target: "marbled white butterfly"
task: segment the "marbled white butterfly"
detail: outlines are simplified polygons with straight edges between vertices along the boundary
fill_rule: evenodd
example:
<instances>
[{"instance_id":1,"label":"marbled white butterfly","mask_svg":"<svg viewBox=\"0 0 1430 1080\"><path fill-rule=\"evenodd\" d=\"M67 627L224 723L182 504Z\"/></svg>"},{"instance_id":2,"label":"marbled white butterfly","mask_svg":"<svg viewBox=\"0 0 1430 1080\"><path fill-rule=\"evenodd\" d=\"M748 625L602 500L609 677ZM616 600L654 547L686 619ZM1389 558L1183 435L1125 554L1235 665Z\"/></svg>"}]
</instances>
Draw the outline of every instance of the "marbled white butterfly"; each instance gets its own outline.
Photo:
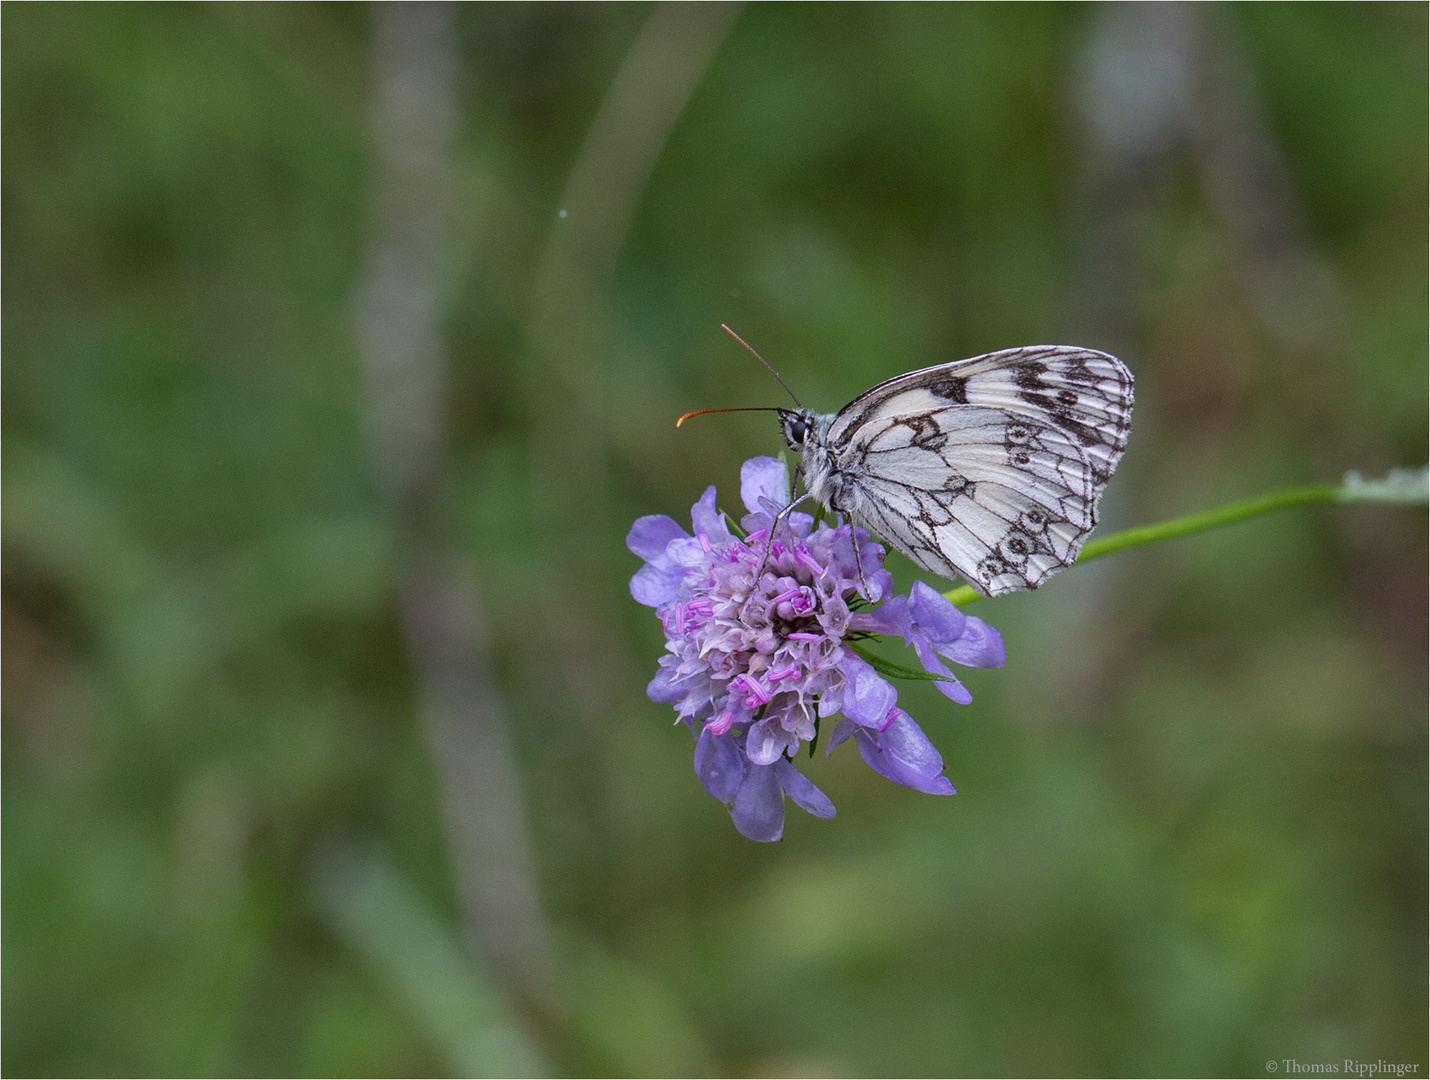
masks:
<instances>
[{"instance_id":1,"label":"marbled white butterfly","mask_svg":"<svg viewBox=\"0 0 1430 1080\"><path fill-rule=\"evenodd\" d=\"M878 384L834 414L777 408L786 444L801 455L799 470L809 496L877 533L925 570L947 578L960 575L987 596L1034 588L1073 562L1097 522L1097 503L1125 449L1130 427L1134 379L1122 361L1099 351L1069 346L1036 346L1004 350L907 373Z\"/></svg>"}]
</instances>

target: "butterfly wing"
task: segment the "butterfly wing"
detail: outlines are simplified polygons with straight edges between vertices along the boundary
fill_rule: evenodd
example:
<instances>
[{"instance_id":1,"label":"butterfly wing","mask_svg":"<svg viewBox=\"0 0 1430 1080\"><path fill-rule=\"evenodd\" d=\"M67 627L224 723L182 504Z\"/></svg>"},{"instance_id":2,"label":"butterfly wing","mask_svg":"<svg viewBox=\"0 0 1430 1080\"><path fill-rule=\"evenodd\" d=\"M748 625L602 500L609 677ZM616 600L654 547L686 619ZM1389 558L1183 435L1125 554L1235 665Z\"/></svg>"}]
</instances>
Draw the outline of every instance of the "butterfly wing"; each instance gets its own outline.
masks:
<instances>
[{"instance_id":1,"label":"butterfly wing","mask_svg":"<svg viewBox=\"0 0 1430 1080\"><path fill-rule=\"evenodd\" d=\"M1008 350L898 376L861 395L837 415L824 439L842 481L841 508L867 524L924 568L945 577L962 576L990 595L1035 587L1073 561L1096 522L1096 503L1126 447L1132 400L1132 376L1116 358L1088 349L1046 346Z\"/></svg>"}]
</instances>

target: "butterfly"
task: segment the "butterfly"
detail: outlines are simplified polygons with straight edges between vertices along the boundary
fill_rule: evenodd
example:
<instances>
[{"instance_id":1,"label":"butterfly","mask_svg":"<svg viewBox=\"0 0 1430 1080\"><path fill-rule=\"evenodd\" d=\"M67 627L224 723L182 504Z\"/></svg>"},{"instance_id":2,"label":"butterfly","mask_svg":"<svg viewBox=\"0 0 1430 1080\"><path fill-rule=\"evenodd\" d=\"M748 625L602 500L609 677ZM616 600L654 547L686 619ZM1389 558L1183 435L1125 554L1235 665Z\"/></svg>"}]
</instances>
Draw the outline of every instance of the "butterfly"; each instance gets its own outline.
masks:
<instances>
[{"instance_id":1,"label":"butterfly","mask_svg":"<svg viewBox=\"0 0 1430 1080\"><path fill-rule=\"evenodd\" d=\"M1100 351L1070 346L1036 346L1009 349L905 373L874 386L834 414L820 414L805 408L777 409L784 439L801 456L799 471L809 497L870 529L925 570L949 579L960 576L986 596L1035 588L1073 562L1097 522L1097 504L1127 445L1133 400L1133 377L1121 360Z\"/></svg>"}]
</instances>

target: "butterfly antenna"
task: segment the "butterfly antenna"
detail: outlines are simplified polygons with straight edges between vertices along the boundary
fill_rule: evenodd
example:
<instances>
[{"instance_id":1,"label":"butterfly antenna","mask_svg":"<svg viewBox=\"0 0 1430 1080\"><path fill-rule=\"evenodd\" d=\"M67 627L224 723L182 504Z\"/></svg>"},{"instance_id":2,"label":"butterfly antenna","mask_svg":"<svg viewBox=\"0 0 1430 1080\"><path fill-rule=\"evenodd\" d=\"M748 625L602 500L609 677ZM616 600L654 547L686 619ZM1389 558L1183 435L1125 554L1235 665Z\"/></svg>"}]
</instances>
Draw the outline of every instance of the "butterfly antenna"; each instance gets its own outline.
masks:
<instances>
[{"instance_id":1,"label":"butterfly antenna","mask_svg":"<svg viewBox=\"0 0 1430 1080\"><path fill-rule=\"evenodd\" d=\"M796 406L802 409L803 407L796 396L785 381L775 369L755 350L727 325L722 323L722 328L757 358L774 376L786 390L795 402Z\"/></svg>"},{"instance_id":2,"label":"butterfly antenna","mask_svg":"<svg viewBox=\"0 0 1430 1080\"><path fill-rule=\"evenodd\" d=\"M685 421L695 416L711 413L722 413L738 411L780 411L775 407L739 407L735 408L710 408L695 410L682 415L675 423L678 429Z\"/></svg>"}]
</instances>

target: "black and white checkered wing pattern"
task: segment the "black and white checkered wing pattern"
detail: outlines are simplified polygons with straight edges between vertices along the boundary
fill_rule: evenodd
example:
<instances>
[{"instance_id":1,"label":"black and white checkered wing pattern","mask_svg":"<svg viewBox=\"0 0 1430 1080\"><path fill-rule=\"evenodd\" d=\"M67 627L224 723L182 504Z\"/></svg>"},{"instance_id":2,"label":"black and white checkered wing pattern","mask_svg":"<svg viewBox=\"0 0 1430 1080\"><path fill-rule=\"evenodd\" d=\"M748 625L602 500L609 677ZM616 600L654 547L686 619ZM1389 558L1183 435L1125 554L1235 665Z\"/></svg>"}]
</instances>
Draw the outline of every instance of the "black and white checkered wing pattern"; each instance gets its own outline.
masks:
<instances>
[{"instance_id":1,"label":"black and white checkered wing pattern","mask_svg":"<svg viewBox=\"0 0 1430 1080\"><path fill-rule=\"evenodd\" d=\"M960 575L988 595L1036 587L1075 559L1097 520L1097 502L1126 446L1132 403L1132 377L1120 360L1097 351L1067 347L1034 347L1003 351L903 375L875 387L838 413L824 440L840 482L842 507L925 568L944 577Z\"/></svg>"}]
</instances>

